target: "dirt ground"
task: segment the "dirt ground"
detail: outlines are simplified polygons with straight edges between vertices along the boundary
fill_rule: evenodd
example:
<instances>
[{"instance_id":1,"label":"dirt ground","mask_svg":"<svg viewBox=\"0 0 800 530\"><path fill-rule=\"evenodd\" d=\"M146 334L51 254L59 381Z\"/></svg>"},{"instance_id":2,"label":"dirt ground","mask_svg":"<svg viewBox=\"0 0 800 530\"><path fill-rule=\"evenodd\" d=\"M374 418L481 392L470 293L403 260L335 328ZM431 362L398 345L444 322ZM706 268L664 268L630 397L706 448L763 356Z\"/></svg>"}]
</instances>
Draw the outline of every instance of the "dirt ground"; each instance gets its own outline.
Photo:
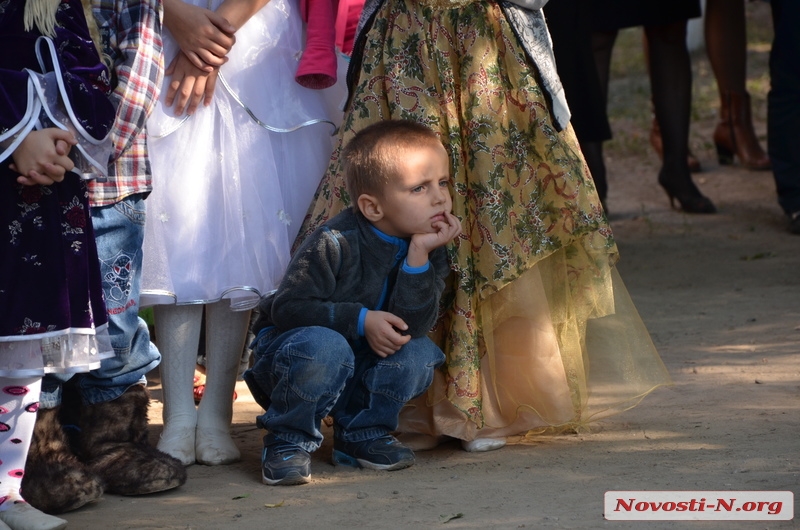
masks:
<instances>
[{"instance_id":1,"label":"dirt ground","mask_svg":"<svg viewBox=\"0 0 800 530\"><path fill-rule=\"evenodd\" d=\"M715 119L712 113L697 108L692 126L693 146L706 170L694 177L703 191L715 201L720 213L709 216L686 215L670 209L667 198L656 183L658 160L646 146L647 103L642 102L639 122L614 121L615 139L609 150L610 218L621 252L619 270L675 383L652 392L638 407L594 425L590 432L577 435L543 436L526 445L509 446L498 451L478 454L464 452L455 441L418 455L415 467L390 473L334 468L330 463L330 439L312 458L312 483L296 487L268 487L259 482L261 434L254 426L254 417L261 411L240 383L233 432L243 456L241 463L221 467L190 466L188 482L180 489L145 497L105 496L101 501L64 516L73 528L243 529L258 528L477 528L798 528L800 521L621 522L604 520L603 495L606 490L772 490L800 492L800 237L790 235L776 201L772 174L718 166L709 143ZM751 77L763 79L768 48L750 42ZM765 137L764 87L752 86L759 135ZM748 6L750 23L766 24L768 6ZM158 438L161 404L154 398L151 413L151 438ZM707 65L695 58L695 75L708 77ZM640 73L616 83L643 83ZM150 384L155 398L160 396L156 373Z\"/></svg>"}]
</instances>

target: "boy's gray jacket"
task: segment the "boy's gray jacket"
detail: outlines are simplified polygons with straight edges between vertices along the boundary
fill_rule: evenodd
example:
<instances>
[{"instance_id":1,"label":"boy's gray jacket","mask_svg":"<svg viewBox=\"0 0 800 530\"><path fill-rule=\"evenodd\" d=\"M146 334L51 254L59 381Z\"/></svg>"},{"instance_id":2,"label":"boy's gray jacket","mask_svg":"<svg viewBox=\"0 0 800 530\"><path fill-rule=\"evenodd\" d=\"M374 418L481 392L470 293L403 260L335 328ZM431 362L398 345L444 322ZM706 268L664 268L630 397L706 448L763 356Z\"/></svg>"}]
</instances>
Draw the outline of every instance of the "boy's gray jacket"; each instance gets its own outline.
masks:
<instances>
[{"instance_id":1,"label":"boy's gray jacket","mask_svg":"<svg viewBox=\"0 0 800 530\"><path fill-rule=\"evenodd\" d=\"M402 268L408 248L406 241L395 238L393 243L381 237L361 214L347 209L319 228L306 239L295 253L277 290L263 297L259 304L260 316L252 328L255 333L272 324L282 332L296 327L321 326L335 330L349 340L359 339L358 324L362 309L387 311L401 318L408 326L406 333L415 338L424 336L435 324L445 279L450 271L445 248L438 248L430 253L428 269L421 272L408 272Z\"/></svg>"}]
</instances>

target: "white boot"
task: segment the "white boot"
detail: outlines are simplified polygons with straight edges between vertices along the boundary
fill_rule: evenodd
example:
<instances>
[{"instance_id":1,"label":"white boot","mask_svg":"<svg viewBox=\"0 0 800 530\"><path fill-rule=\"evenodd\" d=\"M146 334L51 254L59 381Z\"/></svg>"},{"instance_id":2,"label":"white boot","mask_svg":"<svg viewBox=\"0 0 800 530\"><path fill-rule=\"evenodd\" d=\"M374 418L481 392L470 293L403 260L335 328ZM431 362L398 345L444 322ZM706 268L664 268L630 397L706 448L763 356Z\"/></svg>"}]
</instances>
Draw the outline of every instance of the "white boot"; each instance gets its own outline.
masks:
<instances>
[{"instance_id":1,"label":"white boot","mask_svg":"<svg viewBox=\"0 0 800 530\"><path fill-rule=\"evenodd\" d=\"M14 504L6 510L0 512L0 523L12 530L60 530L67 526L67 521L44 513L23 502L19 502ZM0 529L4 528L0 525Z\"/></svg>"},{"instance_id":2,"label":"white boot","mask_svg":"<svg viewBox=\"0 0 800 530\"><path fill-rule=\"evenodd\" d=\"M157 448L179 460L185 465L195 464L195 433L197 421L197 411L195 407L193 392L193 380L198 348L203 305L157 305L154 310L157 344L163 358L160 367L164 406L162 414L164 426Z\"/></svg>"},{"instance_id":3,"label":"white boot","mask_svg":"<svg viewBox=\"0 0 800 530\"><path fill-rule=\"evenodd\" d=\"M233 409L233 394L250 317L250 311L231 311L229 301L224 300L206 306L206 387L198 409L195 449L197 462L209 465L229 464L240 460L240 452L229 435Z\"/></svg>"}]
</instances>

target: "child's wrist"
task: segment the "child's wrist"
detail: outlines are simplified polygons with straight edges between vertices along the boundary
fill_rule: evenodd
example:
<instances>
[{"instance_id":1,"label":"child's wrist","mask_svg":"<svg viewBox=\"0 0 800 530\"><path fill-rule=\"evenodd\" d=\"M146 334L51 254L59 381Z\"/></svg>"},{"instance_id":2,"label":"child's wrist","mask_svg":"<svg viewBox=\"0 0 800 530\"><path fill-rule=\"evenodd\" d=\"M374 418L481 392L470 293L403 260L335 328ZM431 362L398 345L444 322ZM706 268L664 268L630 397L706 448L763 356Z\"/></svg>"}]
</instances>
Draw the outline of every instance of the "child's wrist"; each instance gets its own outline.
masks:
<instances>
[{"instance_id":1,"label":"child's wrist","mask_svg":"<svg viewBox=\"0 0 800 530\"><path fill-rule=\"evenodd\" d=\"M428 252L417 247L413 245L409 248L408 254L406 258L406 262L409 267L416 268L424 266L429 260Z\"/></svg>"}]
</instances>

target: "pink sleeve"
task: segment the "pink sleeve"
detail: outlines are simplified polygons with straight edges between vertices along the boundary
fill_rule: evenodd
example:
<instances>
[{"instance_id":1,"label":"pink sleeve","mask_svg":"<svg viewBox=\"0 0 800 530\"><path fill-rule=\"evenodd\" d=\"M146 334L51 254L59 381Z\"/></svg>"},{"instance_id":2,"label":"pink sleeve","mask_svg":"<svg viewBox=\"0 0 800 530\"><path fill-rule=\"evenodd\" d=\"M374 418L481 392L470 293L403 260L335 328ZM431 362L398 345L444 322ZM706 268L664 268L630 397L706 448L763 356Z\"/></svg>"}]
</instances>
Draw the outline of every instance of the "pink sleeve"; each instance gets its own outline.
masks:
<instances>
[{"instance_id":1,"label":"pink sleeve","mask_svg":"<svg viewBox=\"0 0 800 530\"><path fill-rule=\"evenodd\" d=\"M336 21L336 45L340 51L348 55L351 54L354 42L355 33L364 4L364 0L339 0Z\"/></svg>"},{"instance_id":2,"label":"pink sleeve","mask_svg":"<svg viewBox=\"0 0 800 530\"><path fill-rule=\"evenodd\" d=\"M305 87L315 89L325 89L336 83L337 60L335 47L334 0L301 0L301 15L306 22L306 43L295 78L298 83Z\"/></svg>"}]
</instances>

